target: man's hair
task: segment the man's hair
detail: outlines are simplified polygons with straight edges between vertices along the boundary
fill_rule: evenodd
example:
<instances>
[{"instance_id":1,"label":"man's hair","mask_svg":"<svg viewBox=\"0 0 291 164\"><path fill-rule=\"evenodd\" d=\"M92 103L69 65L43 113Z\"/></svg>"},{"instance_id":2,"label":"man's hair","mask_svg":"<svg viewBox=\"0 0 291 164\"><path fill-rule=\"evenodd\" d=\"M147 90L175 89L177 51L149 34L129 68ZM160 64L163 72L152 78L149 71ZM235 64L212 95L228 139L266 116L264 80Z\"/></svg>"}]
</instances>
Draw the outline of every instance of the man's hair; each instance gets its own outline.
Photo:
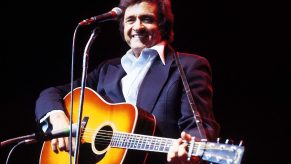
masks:
<instances>
[{"instance_id":1,"label":"man's hair","mask_svg":"<svg viewBox=\"0 0 291 164\"><path fill-rule=\"evenodd\" d=\"M122 35L123 38L124 36L124 25L123 23L125 10L130 6L143 2L147 2L157 4L158 10L158 24L162 39L170 43L174 40L174 32L173 28L174 20L174 16L172 11L171 0L120 0L119 6L123 11L122 15L120 16L119 23L119 29Z\"/></svg>"}]
</instances>

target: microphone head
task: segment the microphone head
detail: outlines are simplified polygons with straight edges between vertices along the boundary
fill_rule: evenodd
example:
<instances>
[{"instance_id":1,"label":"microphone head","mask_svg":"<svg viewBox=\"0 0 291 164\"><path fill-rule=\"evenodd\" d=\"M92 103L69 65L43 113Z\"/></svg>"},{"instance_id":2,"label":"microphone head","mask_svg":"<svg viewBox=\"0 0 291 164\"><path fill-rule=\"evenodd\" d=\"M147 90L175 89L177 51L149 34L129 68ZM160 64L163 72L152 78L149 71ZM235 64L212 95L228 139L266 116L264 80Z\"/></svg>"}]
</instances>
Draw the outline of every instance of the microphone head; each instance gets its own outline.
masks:
<instances>
[{"instance_id":1,"label":"microphone head","mask_svg":"<svg viewBox=\"0 0 291 164\"><path fill-rule=\"evenodd\" d=\"M121 8L117 7L114 7L111 11L115 12L118 17L123 13L121 12L123 12Z\"/></svg>"},{"instance_id":2,"label":"microphone head","mask_svg":"<svg viewBox=\"0 0 291 164\"><path fill-rule=\"evenodd\" d=\"M80 24L79 25L83 26L84 25L89 25L97 22L101 22L109 20L118 20L121 15L123 11L118 7L114 7L112 10L106 13L96 16L90 18L82 21L78 23Z\"/></svg>"}]
</instances>

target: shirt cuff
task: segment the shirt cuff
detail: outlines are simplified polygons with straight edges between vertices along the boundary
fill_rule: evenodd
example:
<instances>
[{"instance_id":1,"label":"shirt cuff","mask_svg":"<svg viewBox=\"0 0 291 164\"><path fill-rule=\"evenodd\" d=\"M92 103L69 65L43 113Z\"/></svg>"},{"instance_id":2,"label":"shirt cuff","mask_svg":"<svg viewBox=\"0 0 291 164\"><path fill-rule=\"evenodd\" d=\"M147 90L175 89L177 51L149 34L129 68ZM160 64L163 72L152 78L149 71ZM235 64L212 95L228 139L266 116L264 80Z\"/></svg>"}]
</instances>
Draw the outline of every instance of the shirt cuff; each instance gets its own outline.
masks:
<instances>
[{"instance_id":1,"label":"shirt cuff","mask_svg":"<svg viewBox=\"0 0 291 164\"><path fill-rule=\"evenodd\" d=\"M62 110L55 110L48 112L45 116L40 119L40 122L43 132L46 132L49 127L49 125L50 123L48 119L50 115L52 115L54 113L63 112L64 114L64 111Z\"/></svg>"}]
</instances>

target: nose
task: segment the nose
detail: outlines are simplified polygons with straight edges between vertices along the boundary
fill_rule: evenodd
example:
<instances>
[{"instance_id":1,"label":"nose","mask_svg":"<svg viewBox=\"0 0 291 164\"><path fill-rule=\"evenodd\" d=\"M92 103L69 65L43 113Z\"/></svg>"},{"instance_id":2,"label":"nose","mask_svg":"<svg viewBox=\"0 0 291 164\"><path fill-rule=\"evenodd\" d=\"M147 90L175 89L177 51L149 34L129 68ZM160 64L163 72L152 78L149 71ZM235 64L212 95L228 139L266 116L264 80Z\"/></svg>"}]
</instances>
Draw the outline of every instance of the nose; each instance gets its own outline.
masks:
<instances>
[{"instance_id":1,"label":"nose","mask_svg":"<svg viewBox=\"0 0 291 164\"><path fill-rule=\"evenodd\" d=\"M141 20L139 19L137 19L134 23L132 28L133 28L134 31L139 31L145 28L144 27L144 26Z\"/></svg>"}]
</instances>

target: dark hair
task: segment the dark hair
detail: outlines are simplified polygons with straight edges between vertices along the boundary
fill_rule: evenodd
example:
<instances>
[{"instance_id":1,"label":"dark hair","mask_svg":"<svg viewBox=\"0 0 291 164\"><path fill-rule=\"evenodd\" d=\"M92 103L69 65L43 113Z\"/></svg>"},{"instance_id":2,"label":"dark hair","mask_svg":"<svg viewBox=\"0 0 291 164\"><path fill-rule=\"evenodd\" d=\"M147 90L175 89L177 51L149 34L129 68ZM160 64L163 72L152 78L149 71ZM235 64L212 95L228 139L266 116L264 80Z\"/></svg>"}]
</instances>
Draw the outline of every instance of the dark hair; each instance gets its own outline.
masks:
<instances>
[{"instance_id":1,"label":"dark hair","mask_svg":"<svg viewBox=\"0 0 291 164\"><path fill-rule=\"evenodd\" d=\"M119 6L123 11L123 12L119 19L119 29L122 35L122 37L124 37L123 32L124 34L124 26L123 22L125 10L130 6L143 2L155 3L158 7L158 19L159 29L161 33L162 39L167 41L168 42L172 42L174 39L174 32L173 28L174 20L174 16L172 10L171 1L169 0L120 0Z\"/></svg>"}]
</instances>

